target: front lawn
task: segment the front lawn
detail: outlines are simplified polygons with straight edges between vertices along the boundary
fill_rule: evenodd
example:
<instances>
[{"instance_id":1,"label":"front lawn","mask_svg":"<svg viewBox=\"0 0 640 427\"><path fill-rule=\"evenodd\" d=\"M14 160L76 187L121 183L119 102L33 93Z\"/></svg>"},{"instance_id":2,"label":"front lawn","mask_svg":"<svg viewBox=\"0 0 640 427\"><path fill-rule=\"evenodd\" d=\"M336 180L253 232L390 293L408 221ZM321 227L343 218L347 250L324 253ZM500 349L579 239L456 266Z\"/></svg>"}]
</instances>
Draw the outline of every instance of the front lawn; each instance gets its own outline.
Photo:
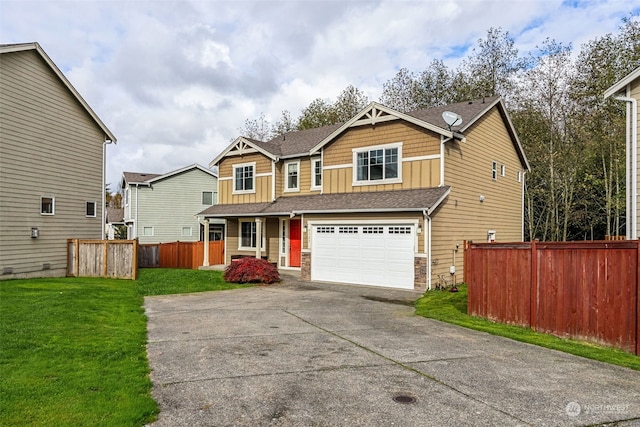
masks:
<instances>
[{"instance_id":1,"label":"front lawn","mask_svg":"<svg viewBox=\"0 0 640 427\"><path fill-rule=\"evenodd\" d=\"M458 285L459 292L455 293L437 290L428 292L421 298L416 301L416 314L424 317L436 319L445 322L505 337L519 341L554 349L568 353L633 369L640 370L640 357L620 350L569 339L563 339L550 335L536 332L527 328L494 322L467 314L467 285Z\"/></svg>"},{"instance_id":2,"label":"front lawn","mask_svg":"<svg viewBox=\"0 0 640 427\"><path fill-rule=\"evenodd\" d=\"M37 426L70 425L139 426L154 420L158 412L157 403L152 399L146 348L146 319L142 306L144 296L236 288L240 285L224 283L222 272L162 269L141 269L138 281L94 278L61 278L0 281L0 425L26 425Z\"/></svg>"}]
</instances>

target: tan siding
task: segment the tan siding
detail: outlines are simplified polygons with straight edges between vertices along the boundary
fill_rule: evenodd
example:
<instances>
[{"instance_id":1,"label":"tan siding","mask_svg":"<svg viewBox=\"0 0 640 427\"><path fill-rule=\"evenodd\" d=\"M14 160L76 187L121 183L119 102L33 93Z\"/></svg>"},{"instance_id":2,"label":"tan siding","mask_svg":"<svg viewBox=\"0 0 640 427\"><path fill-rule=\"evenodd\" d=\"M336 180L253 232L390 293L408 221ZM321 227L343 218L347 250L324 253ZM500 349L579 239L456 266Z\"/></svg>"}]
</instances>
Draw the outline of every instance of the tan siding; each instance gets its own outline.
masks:
<instances>
[{"instance_id":1,"label":"tan siding","mask_svg":"<svg viewBox=\"0 0 640 427\"><path fill-rule=\"evenodd\" d=\"M272 200L271 180L272 166L272 160L261 154L249 154L242 156L233 156L222 159L219 164L219 178L227 178L220 182L219 203L224 204L267 202ZM243 194L233 194L233 166L239 164L250 163L255 161L256 165L254 173L257 175L269 174L269 176L256 176L256 189L255 193Z\"/></svg>"},{"instance_id":2,"label":"tan siding","mask_svg":"<svg viewBox=\"0 0 640 427\"><path fill-rule=\"evenodd\" d=\"M99 239L102 234L102 154L105 134L36 52L32 51L2 54L0 63L0 193L0 269L10 266L17 275L41 271L43 263L49 263L56 274L64 274L66 267L66 238ZM55 197L55 216L40 216L40 198L43 194ZM96 217L86 218L85 213L86 201L96 202ZM29 238L32 226L40 229L40 237L36 239Z\"/></svg>"},{"instance_id":3,"label":"tan siding","mask_svg":"<svg viewBox=\"0 0 640 427\"><path fill-rule=\"evenodd\" d=\"M523 168L498 111L495 109L486 115L467 132L467 142L447 143L445 151L445 184L452 187L450 195L435 215L432 226L433 234L432 250L434 275L441 273L447 275L455 254L458 279L462 281L462 245L464 240L486 241L488 229L496 230L496 241L522 241L522 184L517 181L517 171ZM491 171L492 161L498 161L498 178L494 182ZM500 176L500 164L506 165L506 177ZM456 242L460 244L460 249L455 253ZM485 197L484 202L480 202L480 194Z\"/></svg>"},{"instance_id":4,"label":"tan siding","mask_svg":"<svg viewBox=\"0 0 640 427\"><path fill-rule=\"evenodd\" d=\"M335 193L383 191L432 187L440 185L440 158L426 159L420 159L425 156L440 156L440 136L404 121L393 121L393 122L369 126L357 127L349 130L326 147L323 155L325 167L346 165L350 167L324 170L323 191ZM359 185L353 186L353 149L387 144L402 143L402 159L418 158L416 160L402 162L402 183L386 184Z\"/></svg>"}]
</instances>

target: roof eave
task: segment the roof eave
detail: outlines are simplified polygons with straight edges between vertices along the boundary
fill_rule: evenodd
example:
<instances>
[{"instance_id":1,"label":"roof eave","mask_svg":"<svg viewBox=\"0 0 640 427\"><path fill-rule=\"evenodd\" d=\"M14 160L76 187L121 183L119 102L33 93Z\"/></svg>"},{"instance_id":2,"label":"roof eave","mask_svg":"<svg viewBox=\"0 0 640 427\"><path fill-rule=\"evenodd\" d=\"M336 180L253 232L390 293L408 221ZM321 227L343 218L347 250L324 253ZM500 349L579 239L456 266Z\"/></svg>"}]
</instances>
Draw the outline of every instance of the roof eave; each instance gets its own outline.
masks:
<instances>
[{"instance_id":1,"label":"roof eave","mask_svg":"<svg viewBox=\"0 0 640 427\"><path fill-rule=\"evenodd\" d=\"M640 66L626 76L617 82L609 88L604 92L604 99L606 99L617 94L621 92L630 84L636 79L640 78Z\"/></svg>"}]
</instances>

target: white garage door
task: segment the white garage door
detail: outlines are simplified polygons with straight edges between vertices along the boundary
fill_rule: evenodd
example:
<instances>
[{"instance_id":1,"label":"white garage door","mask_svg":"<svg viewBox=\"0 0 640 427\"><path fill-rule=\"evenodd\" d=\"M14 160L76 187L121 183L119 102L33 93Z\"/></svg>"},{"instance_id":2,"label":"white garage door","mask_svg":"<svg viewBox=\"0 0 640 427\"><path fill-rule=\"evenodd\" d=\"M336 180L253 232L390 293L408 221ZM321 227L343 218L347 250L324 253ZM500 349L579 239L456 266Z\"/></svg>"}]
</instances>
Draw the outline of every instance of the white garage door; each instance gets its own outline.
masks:
<instances>
[{"instance_id":1,"label":"white garage door","mask_svg":"<svg viewBox=\"0 0 640 427\"><path fill-rule=\"evenodd\" d=\"M414 257L415 233L413 225L349 225L337 224L335 225L314 225L312 231L311 276L312 280L370 285L408 289L414 289Z\"/></svg>"}]
</instances>

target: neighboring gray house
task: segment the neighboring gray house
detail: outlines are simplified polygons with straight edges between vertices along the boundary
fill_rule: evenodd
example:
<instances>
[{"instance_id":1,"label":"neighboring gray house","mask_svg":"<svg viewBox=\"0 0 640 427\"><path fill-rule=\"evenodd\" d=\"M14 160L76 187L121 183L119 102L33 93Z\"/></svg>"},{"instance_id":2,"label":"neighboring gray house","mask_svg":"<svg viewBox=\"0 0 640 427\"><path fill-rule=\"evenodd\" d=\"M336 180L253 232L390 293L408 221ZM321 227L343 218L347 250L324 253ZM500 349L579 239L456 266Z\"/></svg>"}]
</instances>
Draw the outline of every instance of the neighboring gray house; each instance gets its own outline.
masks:
<instances>
[{"instance_id":1,"label":"neighboring gray house","mask_svg":"<svg viewBox=\"0 0 640 427\"><path fill-rule=\"evenodd\" d=\"M0 44L0 279L62 276L66 275L67 257L67 238L102 239L104 234L104 173L106 145L117 141L114 136L44 51L38 43Z\"/></svg>"},{"instance_id":2,"label":"neighboring gray house","mask_svg":"<svg viewBox=\"0 0 640 427\"><path fill-rule=\"evenodd\" d=\"M204 241L203 226L196 215L203 210L217 203L218 180L215 172L200 165L195 164L166 174L156 174L123 172L121 187L124 192L123 202L124 208L124 221L127 226L127 238L132 239L138 238L140 243L145 244L181 241ZM222 240L224 233L224 219L210 223L210 240Z\"/></svg>"}]
</instances>

